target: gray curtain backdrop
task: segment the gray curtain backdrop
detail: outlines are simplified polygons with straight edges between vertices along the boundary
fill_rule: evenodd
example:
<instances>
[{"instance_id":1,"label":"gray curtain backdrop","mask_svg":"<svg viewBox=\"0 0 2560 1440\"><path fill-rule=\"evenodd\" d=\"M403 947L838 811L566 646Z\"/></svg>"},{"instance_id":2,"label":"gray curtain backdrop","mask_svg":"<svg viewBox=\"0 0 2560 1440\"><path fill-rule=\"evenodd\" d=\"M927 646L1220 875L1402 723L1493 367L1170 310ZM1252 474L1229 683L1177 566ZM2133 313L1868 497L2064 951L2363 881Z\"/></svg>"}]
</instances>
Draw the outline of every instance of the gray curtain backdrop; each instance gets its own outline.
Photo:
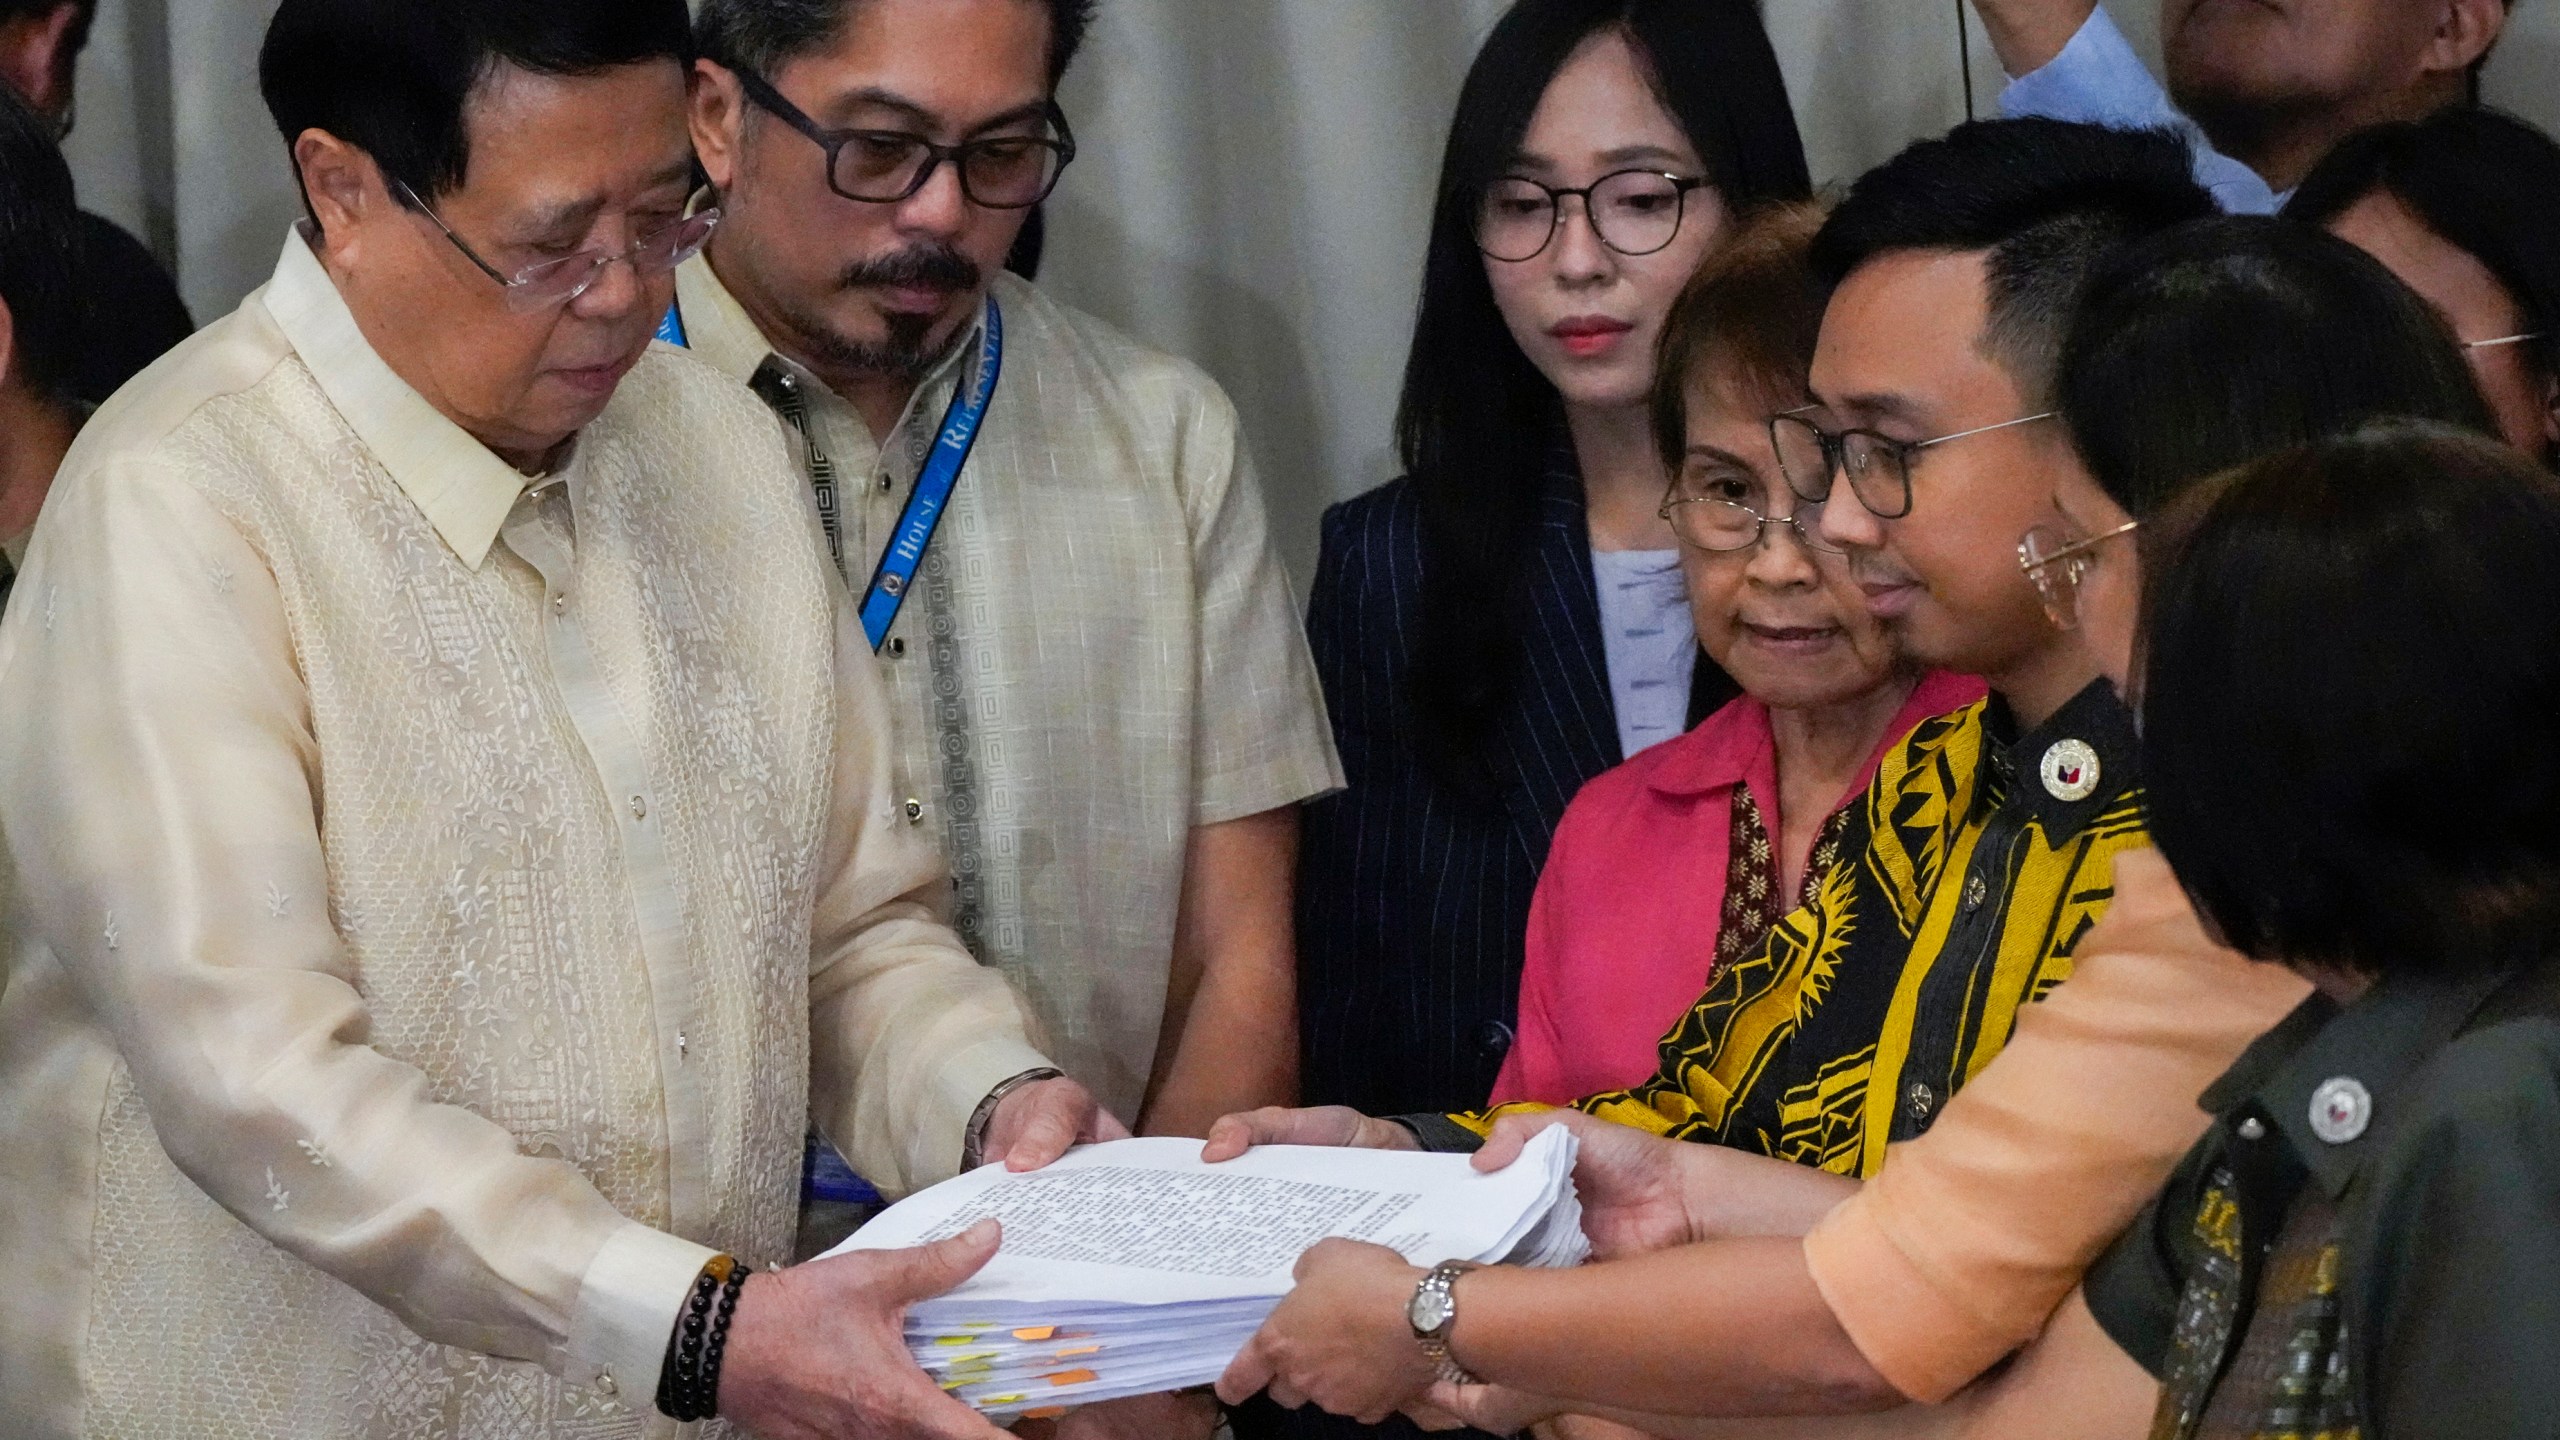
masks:
<instances>
[{"instance_id":1,"label":"gray curtain backdrop","mask_svg":"<svg viewBox=\"0 0 2560 1440\"><path fill-rule=\"evenodd\" d=\"M1307 579L1322 507L1393 477L1390 423L1413 307L1437 157L1465 64L1506 0L1104 0L1097 29L1062 98L1077 126L1082 155L1052 202L1044 281L1054 292L1163 348L1197 359L1225 385L1241 410L1292 574ZM283 150L255 90L255 52L273 0L102 0L69 152L86 205L132 228L171 264L200 322L224 314L267 276L297 205ZM1762 0L1820 179L1848 178L1916 137L1993 108L2000 77L1987 45L1954 0ZM2519 0L2511 33L2489 77L2489 98L2560 129L2560 0ZM2149 44L2157 10L2149 0L2116 0L2127 31Z\"/></svg>"}]
</instances>

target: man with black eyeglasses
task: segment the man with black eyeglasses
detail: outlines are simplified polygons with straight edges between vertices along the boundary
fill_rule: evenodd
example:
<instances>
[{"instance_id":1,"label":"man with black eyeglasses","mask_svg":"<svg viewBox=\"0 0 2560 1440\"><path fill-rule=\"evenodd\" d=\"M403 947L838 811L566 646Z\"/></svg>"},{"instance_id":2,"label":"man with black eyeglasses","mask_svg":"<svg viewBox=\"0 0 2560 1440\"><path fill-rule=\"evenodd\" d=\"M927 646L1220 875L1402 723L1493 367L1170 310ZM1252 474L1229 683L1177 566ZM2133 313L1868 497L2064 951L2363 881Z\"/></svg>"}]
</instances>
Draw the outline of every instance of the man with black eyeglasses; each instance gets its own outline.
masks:
<instances>
[{"instance_id":1,"label":"man with black eyeglasses","mask_svg":"<svg viewBox=\"0 0 2560 1440\"><path fill-rule=\"evenodd\" d=\"M1059 1061L1147 1132L1201 1135L1219 1113L1293 1098L1297 1052L1290 905L1298 804L1341 783L1321 698L1231 403L1197 367L1141 346L1002 270L1027 220L1077 154L1054 88L1087 28L1090 0L705 0L692 102L693 138L723 219L703 256L683 266L667 335L762 397L789 427L844 579L864 614L889 688L898 822L939 845L952 863L963 937L1026 992Z\"/></svg>"},{"instance_id":2,"label":"man with black eyeglasses","mask_svg":"<svg viewBox=\"0 0 2560 1440\"><path fill-rule=\"evenodd\" d=\"M1773 438L1791 489L1824 505L1821 526L1912 663L1984 676L1989 700L1923 723L1885 759L1840 841L1841 860L1806 907L1780 921L1757 949L1717 971L1695 1007L1663 1041L1659 1073L1635 1089L1583 1098L1575 1108L1657 1134L1723 1145L1855 1178L1876 1174L1890 1145L1926 1133L1952 1095L2003 1050L2021 1011L2070 977L2078 944L2111 903L2114 857L2145 846L2134 723L2064 609L2070 554L2042 548L2021 558L2021 537L2067 525L2054 497L2081 464L2052 402L2063 339L2089 273L2130 241L2213 211L2175 138L2044 120L1974 124L1914 146L1859 181L1816 238L1813 261L1832 290L1810 379L1818 405L1774 420ZM1524 1108L1376 1120L1344 1110L1272 1111L1221 1120L1206 1153L1216 1160L1263 1142L1473 1149L1501 1115Z\"/></svg>"},{"instance_id":3,"label":"man with black eyeglasses","mask_svg":"<svg viewBox=\"0 0 2560 1440\"><path fill-rule=\"evenodd\" d=\"M1028 1168L1120 1127L1034 1044L1026 1005L952 933L942 858L895 815L884 692L782 434L751 395L651 338L715 213L688 209L690 18L680 0L282 0L261 49L260 84L308 206L267 284L92 416L43 501L0 638L0 1264L26 1284L0 1319L0 1429L10 1435L641 1436L716 1414L767 1440L851 1434L999 1440L988 1421L936 1388L898 1337L904 1305L954 1286L995 1252L993 1226L912 1250L790 1261L806 1134L821 1130L886 1188L920 1188L987 1160ZM43 384L42 316L15 288L7 389Z\"/></svg>"}]
</instances>

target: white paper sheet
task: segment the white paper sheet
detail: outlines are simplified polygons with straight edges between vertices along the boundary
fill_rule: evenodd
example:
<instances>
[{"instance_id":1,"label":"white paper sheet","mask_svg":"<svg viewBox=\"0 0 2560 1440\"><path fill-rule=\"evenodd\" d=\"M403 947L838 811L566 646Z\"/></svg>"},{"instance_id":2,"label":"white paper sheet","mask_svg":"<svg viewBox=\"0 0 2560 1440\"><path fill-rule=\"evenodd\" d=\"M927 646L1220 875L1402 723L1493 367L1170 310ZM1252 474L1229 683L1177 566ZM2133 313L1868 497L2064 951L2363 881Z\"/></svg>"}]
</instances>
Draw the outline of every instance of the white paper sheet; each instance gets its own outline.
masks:
<instances>
[{"instance_id":1,"label":"white paper sheet","mask_svg":"<svg viewBox=\"0 0 2560 1440\"><path fill-rule=\"evenodd\" d=\"M1085 1147L1042 1171L1015 1176L994 1165L934 1187L891 1207L831 1253L906 1247L951 1236L990 1216L1005 1225L1002 1248L985 1269L952 1293L910 1307L905 1337L918 1363L941 1387L992 1416L1016 1415L1205 1383L1220 1374L1289 1288L1300 1254L1322 1239L1338 1236L1385 1244L1418 1266L1453 1259L1559 1266L1578 1264L1589 1254L1572 1185L1573 1136L1560 1128L1541 1133L1505 1171L1478 1175L1466 1156L1304 1147L1265 1147L1215 1167L1198 1160L1199 1141L1177 1139L1132 1140Z\"/></svg>"}]
</instances>

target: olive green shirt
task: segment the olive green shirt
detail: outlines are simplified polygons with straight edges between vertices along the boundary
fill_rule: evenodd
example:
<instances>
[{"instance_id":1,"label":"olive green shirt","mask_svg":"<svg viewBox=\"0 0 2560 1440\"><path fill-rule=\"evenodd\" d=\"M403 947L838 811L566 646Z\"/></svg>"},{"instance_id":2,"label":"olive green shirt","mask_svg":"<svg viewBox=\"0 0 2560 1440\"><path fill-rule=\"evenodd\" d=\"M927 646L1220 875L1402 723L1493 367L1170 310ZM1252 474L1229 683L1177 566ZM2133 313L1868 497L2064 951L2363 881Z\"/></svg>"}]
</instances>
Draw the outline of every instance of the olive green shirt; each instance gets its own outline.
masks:
<instances>
[{"instance_id":1,"label":"olive green shirt","mask_svg":"<svg viewBox=\"0 0 2560 1440\"><path fill-rule=\"evenodd\" d=\"M2448 980L2388 979L2344 1010L2316 995L2254 1046L2199 1102L2219 1121L2084 1284L2100 1326L2165 1385L2155 1437L2211 1433L2236 1400L2276 1416L2304 1397L2251 1359L2252 1348L2295 1349L2298 1370L2335 1374L2344 1414L2316 1427L2332 1435L2560 1436L2560 965ZM2285 1314L2254 1314L2299 1250L2306 1217L2332 1252L2324 1308L2296 1288ZM2258 1384L2265 1395L2216 1395L2219 1388ZM2327 1323L2306 1324L2301 1317L2326 1309Z\"/></svg>"}]
</instances>

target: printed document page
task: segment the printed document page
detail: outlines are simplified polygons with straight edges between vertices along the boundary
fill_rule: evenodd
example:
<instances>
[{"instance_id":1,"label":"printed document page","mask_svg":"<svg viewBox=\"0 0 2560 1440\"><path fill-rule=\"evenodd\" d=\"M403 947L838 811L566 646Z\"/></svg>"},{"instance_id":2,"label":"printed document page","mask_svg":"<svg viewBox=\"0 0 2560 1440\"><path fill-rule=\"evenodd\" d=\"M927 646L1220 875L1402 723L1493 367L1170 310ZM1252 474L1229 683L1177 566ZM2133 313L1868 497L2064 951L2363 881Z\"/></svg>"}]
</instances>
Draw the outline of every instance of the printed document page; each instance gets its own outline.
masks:
<instances>
[{"instance_id":1,"label":"printed document page","mask_svg":"<svg viewBox=\"0 0 2560 1440\"><path fill-rule=\"evenodd\" d=\"M1060 1302L1101 1302L1111 1307L1177 1304L1287 1293L1297 1257L1317 1241L1336 1235L1383 1244L1426 1266L1451 1258L1501 1257L1530 1233L1570 1189L1571 1135L1560 1128L1539 1135L1519 1162L1495 1174L1477 1174L1463 1155L1310 1147L1265 1146L1217 1166L1199 1160L1200 1141L1180 1138L1135 1139L1082 1147L1042 1171L1014 1175L993 1164L908 1198L863 1227L836 1252L903 1247L945 1238L988 1216L1003 1223L1003 1247L986 1268L950 1296L922 1307L940 1313L1028 1303L1061 1315Z\"/></svg>"}]
</instances>

